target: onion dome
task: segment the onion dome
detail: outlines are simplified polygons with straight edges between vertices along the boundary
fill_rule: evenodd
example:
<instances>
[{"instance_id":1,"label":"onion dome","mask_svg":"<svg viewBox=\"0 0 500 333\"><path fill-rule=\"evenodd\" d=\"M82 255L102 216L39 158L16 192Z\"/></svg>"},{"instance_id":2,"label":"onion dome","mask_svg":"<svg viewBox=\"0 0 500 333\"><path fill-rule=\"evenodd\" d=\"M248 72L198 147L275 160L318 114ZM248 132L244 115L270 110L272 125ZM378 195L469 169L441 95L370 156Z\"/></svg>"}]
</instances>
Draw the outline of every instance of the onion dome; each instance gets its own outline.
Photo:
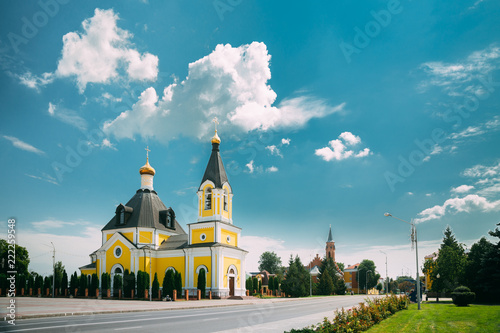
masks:
<instances>
[{"instance_id":1,"label":"onion dome","mask_svg":"<svg viewBox=\"0 0 500 333\"><path fill-rule=\"evenodd\" d=\"M139 171L141 175L148 174L154 176L155 174L155 169L149 164L148 157L145 165L141 167Z\"/></svg>"},{"instance_id":2,"label":"onion dome","mask_svg":"<svg viewBox=\"0 0 500 333\"><path fill-rule=\"evenodd\" d=\"M215 130L215 133L211 140L211 143L214 144L220 144L221 140L217 133L217 130Z\"/></svg>"}]
</instances>

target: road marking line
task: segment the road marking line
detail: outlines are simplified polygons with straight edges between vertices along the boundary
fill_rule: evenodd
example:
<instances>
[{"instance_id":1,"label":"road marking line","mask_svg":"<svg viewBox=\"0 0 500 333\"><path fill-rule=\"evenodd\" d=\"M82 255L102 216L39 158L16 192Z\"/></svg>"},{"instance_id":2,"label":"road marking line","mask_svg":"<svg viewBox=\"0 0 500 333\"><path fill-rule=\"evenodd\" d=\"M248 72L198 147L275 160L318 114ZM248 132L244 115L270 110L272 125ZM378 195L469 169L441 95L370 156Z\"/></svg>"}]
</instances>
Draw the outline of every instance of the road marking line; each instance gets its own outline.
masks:
<instances>
[{"instance_id":1,"label":"road marking line","mask_svg":"<svg viewBox=\"0 0 500 333\"><path fill-rule=\"evenodd\" d=\"M117 331L120 330L135 329L142 328L142 326L138 326L134 327L130 327L122 328L117 328L113 330Z\"/></svg>"}]
</instances>

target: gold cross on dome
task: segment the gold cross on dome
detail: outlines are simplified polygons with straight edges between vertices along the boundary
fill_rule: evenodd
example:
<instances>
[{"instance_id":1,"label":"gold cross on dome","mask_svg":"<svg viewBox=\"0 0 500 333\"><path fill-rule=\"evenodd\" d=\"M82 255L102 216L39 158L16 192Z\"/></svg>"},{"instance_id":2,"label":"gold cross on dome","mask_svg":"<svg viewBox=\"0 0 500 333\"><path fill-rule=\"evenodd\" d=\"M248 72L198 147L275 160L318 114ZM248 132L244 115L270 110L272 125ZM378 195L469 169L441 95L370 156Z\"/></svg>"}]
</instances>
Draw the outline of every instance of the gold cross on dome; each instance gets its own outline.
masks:
<instances>
[{"instance_id":1,"label":"gold cross on dome","mask_svg":"<svg viewBox=\"0 0 500 333\"><path fill-rule=\"evenodd\" d=\"M215 131L217 131L217 124L219 124L217 117L214 117L212 121L213 122L214 122L215 127Z\"/></svg>"},{"instance_id":2,"label":"gold cross on dome","mask_svg":"<svg viewBox=\"0 0 500 333\"><path fill-rule=\"evenodd\" d=\"M145 149L147 152L147 160L149 157L149 153L151 150L150 151L148 145L146 149Z\"/></svg>"}]
</instances>

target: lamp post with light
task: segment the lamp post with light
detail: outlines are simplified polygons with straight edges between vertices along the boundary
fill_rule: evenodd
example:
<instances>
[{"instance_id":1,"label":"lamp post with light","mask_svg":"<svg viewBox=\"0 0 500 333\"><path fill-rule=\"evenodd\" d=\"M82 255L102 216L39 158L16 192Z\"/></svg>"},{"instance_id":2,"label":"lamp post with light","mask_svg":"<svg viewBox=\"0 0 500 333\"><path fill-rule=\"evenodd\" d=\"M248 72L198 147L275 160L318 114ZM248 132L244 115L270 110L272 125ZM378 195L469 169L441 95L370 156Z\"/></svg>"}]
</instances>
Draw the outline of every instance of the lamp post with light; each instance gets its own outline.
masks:
<instances>
[{"instance_id":1,"label":"lamp post with light","mask_svg":"<svg viewBox=\"0 0 500 333\"><path fill-rule=\"evenodd\" d=\"M437 294L436 298L436 302L439 302L439 291L440 290L436 291L436 296ZM440 278L440 274L438 273L436 276L437 280L438 279ZM440 283L437 281L436 281L436 282Z\"/></svg>"},{"instance_id":2,"label":"lamp post with light","mask_svg":"<svg viewBox=\"0 0 500 333\"><path fill-rule=\"evenodd\" d=\"M417 296L418 310L421 310L421 302L420 283L419 278L418 257L418 249L417 232L415 224L412 218L411 223L394 216L393 215L389 213L388 213L383 214L387 217L392 217L396 219L411 225L411 235L412 245L414 244L415 245L416 255L416 276L417 292Z\"/></svg>"}]
</instances>

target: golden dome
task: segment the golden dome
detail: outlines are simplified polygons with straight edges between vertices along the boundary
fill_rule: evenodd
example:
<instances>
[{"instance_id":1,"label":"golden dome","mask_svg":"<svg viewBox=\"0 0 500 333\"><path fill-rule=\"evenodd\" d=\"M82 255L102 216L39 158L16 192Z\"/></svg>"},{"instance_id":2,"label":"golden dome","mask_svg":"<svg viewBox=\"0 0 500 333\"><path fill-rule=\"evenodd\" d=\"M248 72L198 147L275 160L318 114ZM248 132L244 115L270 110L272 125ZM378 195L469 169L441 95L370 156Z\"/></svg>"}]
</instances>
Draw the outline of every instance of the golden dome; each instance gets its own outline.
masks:
<instances>
[{"instance_id":1,"label":"golden dome","mask_svg":"<svg viewBox=\"0 0 500 333\"><path fill-rule=\"evenodd\" d=\"M221 140L217 133L217 130L215 130L215 133L211 140L212 144L217 143L215 144L220 144Z\"/></svg>"},{"instance_id":2,"label":"golden dome","mask_svg":"<svg viewBox=\"0 0 500 333\"><path fill-rule=\"evenodd\" d=\"M149 164L148 157L147 159L146 164L140 168L140 173L141 175L145 174L149 174L154 176L155 174L155 169Z\"/></svg>"}]
</instances>

